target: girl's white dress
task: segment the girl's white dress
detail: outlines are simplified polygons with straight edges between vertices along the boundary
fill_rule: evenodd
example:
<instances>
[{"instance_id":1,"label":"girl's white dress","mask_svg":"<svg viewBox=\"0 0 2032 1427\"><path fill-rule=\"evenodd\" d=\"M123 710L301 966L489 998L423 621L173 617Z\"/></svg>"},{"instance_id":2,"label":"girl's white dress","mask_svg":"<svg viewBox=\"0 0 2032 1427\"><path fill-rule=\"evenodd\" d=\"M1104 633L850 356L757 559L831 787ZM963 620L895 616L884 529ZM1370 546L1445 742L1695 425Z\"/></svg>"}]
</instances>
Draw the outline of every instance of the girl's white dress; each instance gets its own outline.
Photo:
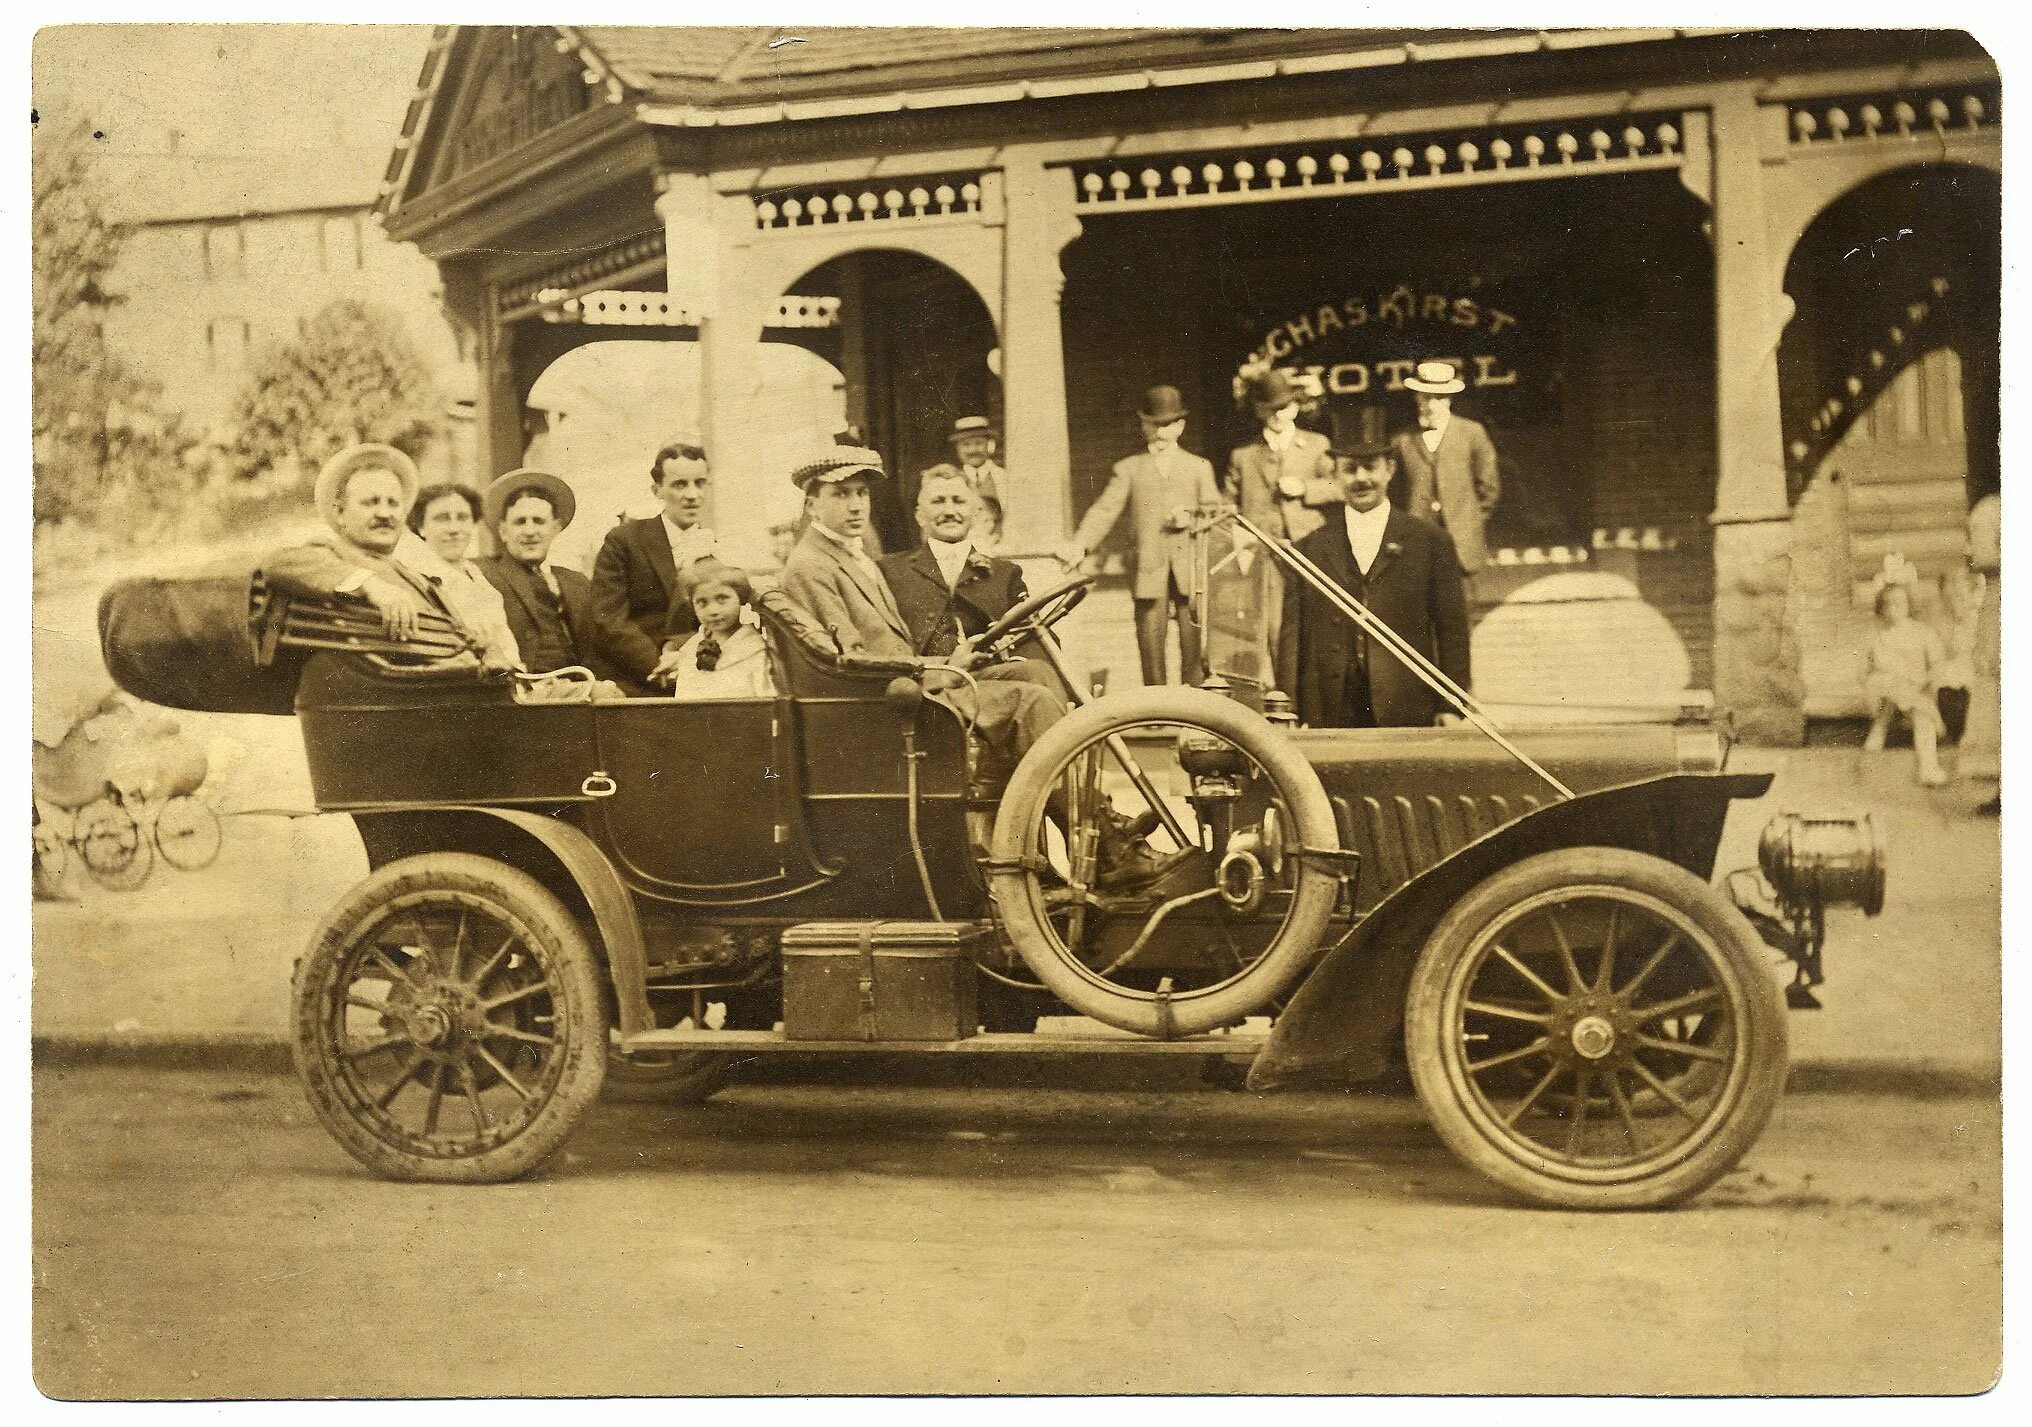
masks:
<instances>
[{"instance_id":1,"label":"girl's white dress","mask_svg":"<svg viewBox=\"0 0 2032 1427\"><path fill-rule=\"evenodd\" d=\"M1910 618L1900 623L1881 626L1871 649L1865 693L1873 710L1888 703L1915 723L1926 722L1942 729L1935 697L1947 658L1941 639L1931 627Z\"/></svg>"},{"instance_id":2,"label":"girl's white dress","mask_svg":"<svg viewBox=\"0 0 2032 1427\"><path fill-rule=\"evenodd\" d=\"M720 642L720 654L716 667L702 671L697 664L698 651L704 637L703 631L695 633L680 647L672 697L695 701L772 698L777 694L770 672L767 643L759 629L744 622Z\"/></svg>"}]
</instances>

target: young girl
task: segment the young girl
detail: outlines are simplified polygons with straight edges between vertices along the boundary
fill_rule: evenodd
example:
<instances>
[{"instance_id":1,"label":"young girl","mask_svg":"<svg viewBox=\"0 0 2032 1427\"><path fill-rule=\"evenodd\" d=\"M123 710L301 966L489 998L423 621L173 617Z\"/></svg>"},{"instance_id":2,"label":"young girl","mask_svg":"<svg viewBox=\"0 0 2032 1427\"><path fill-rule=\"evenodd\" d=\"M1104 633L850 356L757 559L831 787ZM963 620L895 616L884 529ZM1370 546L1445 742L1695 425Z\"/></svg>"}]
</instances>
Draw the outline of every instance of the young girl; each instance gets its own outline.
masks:
<instances>
[{"instance_id":1,"label":"young girl","mask_svg":"<svg viewBox=\"0 0 2032 1427\"><path fill-rule=\"evenodd\" d=\"M1911 593L1906 583L1893 581L1882 586L1875 601L1880 627L1871 648L1865 691L1874 718L1864 746L1867 752L1882 752L1893 715L1902 715L1911 725L1920 783L1935 787L1947 782L1937 757L1942 720L1936 699L1946 654L1937 632L1911 617Z\"/></svg>"},{"instance_id":2,"label":"young girl","mask_svg":"<svg viewBox=\"0 0 2032 1427\"><path fill-rule=\"evenodd\" d=\"M692 563L681 572L679 597L689 601L700 628L680 645L668 646L650 678L652 684L670 680L672 697L689 700L772 698L776 692L769 670L767 645L752 607L753 590L744 571L710 558Z\"/></svg>"}]
</instances>

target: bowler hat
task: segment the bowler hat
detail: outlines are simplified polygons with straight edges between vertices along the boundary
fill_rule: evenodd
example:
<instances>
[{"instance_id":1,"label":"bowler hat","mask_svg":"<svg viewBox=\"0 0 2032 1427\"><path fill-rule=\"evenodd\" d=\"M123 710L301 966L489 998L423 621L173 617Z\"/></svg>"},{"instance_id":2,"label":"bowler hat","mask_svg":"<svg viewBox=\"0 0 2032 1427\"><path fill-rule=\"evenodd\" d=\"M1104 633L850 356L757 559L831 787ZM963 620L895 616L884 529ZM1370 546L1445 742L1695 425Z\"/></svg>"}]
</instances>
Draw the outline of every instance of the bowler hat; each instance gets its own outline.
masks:
<instances>
[{"instance_id":1,"label":"bowler hat","mask_svg":"<svg viewBox=\"0 0 2032 1427\"><path fill-rule=\"evenodd\" d=\"M1188 413L1178 388L1168 385L1156 385L1148 390L1138 414L1144 420L1160 425L1167 425L1185 417Z\"/></svg>"},{"instance_id":2,"label":"bowler hat","mask_svg":"<svg viewBox=\"0 0 2032 1427\"><path fill-rule=\"evenodd\" d=\"M1252 407L1276 411L1300 400L1300 393L1282 369L1272 369L1251 379L1248 386L1247 399Z\"/></svg>"},{"instance_id":3,"label":"bowler hat","mask_svg":"<svg viewBox=\"0 0 2032 1427\"><path fill-rule=\"evenodd\" d=\"M949 440L955 443L970 437L986 437L997 440L1000 434L996 427L985 416L969 415L956 420L949 435Z\"/></svg>"},{"instance_id":4,"label":"bowler hat","mask_svg":"<svg viewBox=\"0 0 2032 1427\"><path fill-rule=\"evenodd\" d=\"M343 449L330 458L320 470L314 485L315 509L330 524L348 479L357 472L370 469L384 470L396 476L402 488L402 498L405 517L415 500L420 484L417 468L409 456L393 446L380 443L357 443Z\"/></svg>"},{"instance_id":5,"label":"bowler hat","mask_svg":"<svg viewBox=\"0 0 2032 1427\"><path fill-rule=\"evenodd\" d=\"M1417 363L1414 375L1405 378L1403 385L1413 391L1431 395L1452 395L1463 391L1466 385L1454 363L1443 360L1425 360Z\"/></svg>"},{"instance_id":6,"label":"bowler hat","mask_svg":"<svg viewBox=\"0 0 2032 1427\"><path fill-rule=\"evenodd\" d=\"M498 528L505 517L512 498L525 492L536 492L551 501L560 530L570 525L575 516L576 500L571 485L555 475L530 468L518 468L496 478L483 494L487 522L490 528Z\"/></svg>"},{"instance_id":7,"label":"bowler hat","mask_svg":"<svg viewBox=\"0 0 2032 1427\"><path fill-rule=\"evenodd\" d=\"M1392 452L1392 446L1385 429L1383 408L1371 406L1337 406L1330 413L1332 432L1329 451L1332 456L1363 461Z\"/></svg>"},{"instance_id":8,"label":"bowler hat","mask_svg":"<svg viewBox=\"0 0 2032 1427\"><path fill-rule=\"evenodd\" d=\"M832 484L856 475L879 478L885 475L881 453L872 449L855 445L835 444L819 448L792 469L791 480L801 489L808 489L813 482Z\"/></svg>"}]
</instances>

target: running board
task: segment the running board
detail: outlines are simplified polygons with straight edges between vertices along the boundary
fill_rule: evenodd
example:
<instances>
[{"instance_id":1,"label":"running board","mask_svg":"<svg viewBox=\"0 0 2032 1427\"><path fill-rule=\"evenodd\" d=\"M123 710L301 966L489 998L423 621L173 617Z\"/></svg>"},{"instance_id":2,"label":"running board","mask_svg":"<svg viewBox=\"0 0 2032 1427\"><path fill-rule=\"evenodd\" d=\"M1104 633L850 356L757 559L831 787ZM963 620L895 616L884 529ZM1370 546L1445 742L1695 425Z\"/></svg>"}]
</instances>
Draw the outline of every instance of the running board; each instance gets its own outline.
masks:
<instances>
[{"instance_id":1,"label":"running board","mask_svg":"<svg viewBox=\"0 0 2032 1427\"><path fill-rule=\"evenodd\" d=\"M848 1052L976 1054L1188 1055L1253 1059L1268 1039L1262 1034L1205 1035L1162 1041L1128 1034L1086 1033L1073 1035L1028 1033L987 1033L959 1040L937 1041L791 1040L781 1031L719 1031L676 1028L654 1030L621 1037L619 1047L623 1052L720 1051L732 1053L797 1052L832 1054Z\"/></svg>"}]
</instances>

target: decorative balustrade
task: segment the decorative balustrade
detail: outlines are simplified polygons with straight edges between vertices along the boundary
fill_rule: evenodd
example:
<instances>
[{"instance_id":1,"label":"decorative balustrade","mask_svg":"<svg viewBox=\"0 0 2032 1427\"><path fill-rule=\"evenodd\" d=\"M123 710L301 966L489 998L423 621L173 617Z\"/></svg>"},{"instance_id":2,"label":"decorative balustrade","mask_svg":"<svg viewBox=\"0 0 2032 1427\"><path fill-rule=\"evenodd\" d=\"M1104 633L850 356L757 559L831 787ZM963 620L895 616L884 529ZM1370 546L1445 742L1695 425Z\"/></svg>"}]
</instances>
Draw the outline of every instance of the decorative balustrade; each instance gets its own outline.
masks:
<instances>
[{"instance_id":1,"label":"decorative balustrade","mask_svg":"<svg viewBox=\"0 0 2032 1427\"><path fill-rule=\"evenodd\" d=\"M688 328L699 326L698 314L674 301L668 293L643 290L615 290L572 293L568 288L543 289L532 296L545 322L572 323L591 326L618 326ZM840 297L794 295L777 299L762 325L769 329L821 329L838 326L841 303Z\"/></svg>"},{"instance_id":2,"label":"decorative balustrade","mask_svg":"<svg viewBox=\"0 0 2032 1427\"><path fill-rule=\"evenodd\" d=\"M1792 149L1821 149L1877 141L1904 141L1996 130L2000 124L1998 87L1960 87L1942 90L1792 102L1787 107L1787 135Z\"/></svg>"},{"instance_id":3,"label":"decorative balustrade","mask_svg":"<svg viewBox=\"0 0 2032 1427\"><path fill-rule=\"evenodd\" d=\"M1146 208L1338 195L1357 190L1380 190L1674 167L1683 162L1680 116L1653 115L1491 130L1228 153L1218 159L1196 156L1108 160L1076 165L1076 204L1084 210Z\"/></svg>"},{"instance_id":4,"label":"decorative balustrade","mask_svg":"<svg viewBox=\"0 0 2032 1427\"><path fill-rule=\"evenodd\" d=\"M756 228L767 233L851 224L923 221L975 215L983 211L984 193L979 174L874 181L794 190L780 190L754 196L753 205Z\"/></svg>"},{"instance_id":5,"label":"decorative balustrade","mask_svg":"<svg viewBox=\"0 0 2032 1427\"><path fill-rule=\"evenodd\" d=\"M1851 370L1830 386L1831 392L1806 420L1806 432L1792 437L1787 444L1786 455L1796 482L1810 473L1890 382L1929 347L1926 328L1944 306L1951 292L1948 279L1937 275L1930 280L1926 296L1906 304L1886 326L1879 339Z\"/></svg>"}]
</instances>

